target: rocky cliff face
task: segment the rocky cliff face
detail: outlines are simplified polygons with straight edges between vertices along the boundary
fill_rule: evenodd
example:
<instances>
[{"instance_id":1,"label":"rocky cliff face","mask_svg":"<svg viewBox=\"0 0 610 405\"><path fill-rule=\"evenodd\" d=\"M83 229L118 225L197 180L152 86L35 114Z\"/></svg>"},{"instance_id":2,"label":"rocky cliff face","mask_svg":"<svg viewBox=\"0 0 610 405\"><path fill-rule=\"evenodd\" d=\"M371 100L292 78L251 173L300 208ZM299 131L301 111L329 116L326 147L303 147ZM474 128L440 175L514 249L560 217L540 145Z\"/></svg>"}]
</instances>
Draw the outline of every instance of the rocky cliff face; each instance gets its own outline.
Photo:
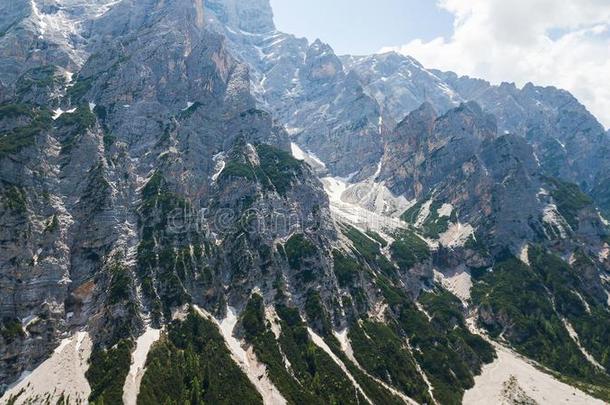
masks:
<instances>
[{"instance_id":1,"label":"rocky cliff face","mask_svg":"<svg viewBox=\"0 0 610 405\"><path fill-rule=\"evenodd\" d=\"M212 8L212 27L226 36L230 49L251 67L253 94L287 129L291 138L306 150L325 162L329 171L335 174L345 176L360 170L362 166L348 156L357 156L359 161L374 166L381 156L381 135L386 128L381 117L379 107L374 99L365 94L361 83L355 74L347 72L344 65L329 45L318 40L312 43L278 31L272 25L266 30L242 32L222 23L223 17Z\"/></svg>"},{"instance_id":2,"label":"rocky cliff face","mask_svg":"<svg viewBox=\"0 0 610 405\"><path fill-rule=\"evenodd\" d=\"M607 198L604 193L608 163L606 150L610 147L610 140L599 122L570 93L551 87L543 88L530 83L520 89L513 84L506 83L496 86L483 80L458 76L454 73L426 69L411 58L393 53L360 58L350 57L344 58L347 68L357 73L362 80L366 93L375 98L387 122L400 122L408 111L412 111L425 102L431 103L441 114L463 102L475 101L486 111L497 117L499 133L511 133L524 137L533 148L546 174L576 183L585 191L592 194L602 209L606 212Z\"/></svg>"},{"instance_id":3,"label":"rocky cliff face","mask_svg":"<svg viewBox=\"0 0 610 405\"><path fill-rule=\"evenodd\" d=\"M484 365L495 360L494 349L464 317L471 315L492 339L503 329L511 347L606 397L609 366L602 342L607 338L608 225L593 201L603 209L607 194L603 128L569 95L553 89L498 87L445 73L428 71L414 60L394 55L337 58L329 44L311 42L276 31L268 1L193 0L53 1L33 0L0 5L0 308L0 387L9 388L2 401L122 403L175 401L195 403L234 400L256 403L331 403L342 397L346 403L459 403ZM533 300L526 287L523 300L508 306L512 274L506 268L521 270L541 300ZM554 348L571 353L570 368L563 367ZM535 354L523 343L528 337L545 349ZM598 133L599 149L587 142ZM546 330L536 329L542 316ZM554 141L564 147L555 155Z\"/></svg>"}]
</instances>

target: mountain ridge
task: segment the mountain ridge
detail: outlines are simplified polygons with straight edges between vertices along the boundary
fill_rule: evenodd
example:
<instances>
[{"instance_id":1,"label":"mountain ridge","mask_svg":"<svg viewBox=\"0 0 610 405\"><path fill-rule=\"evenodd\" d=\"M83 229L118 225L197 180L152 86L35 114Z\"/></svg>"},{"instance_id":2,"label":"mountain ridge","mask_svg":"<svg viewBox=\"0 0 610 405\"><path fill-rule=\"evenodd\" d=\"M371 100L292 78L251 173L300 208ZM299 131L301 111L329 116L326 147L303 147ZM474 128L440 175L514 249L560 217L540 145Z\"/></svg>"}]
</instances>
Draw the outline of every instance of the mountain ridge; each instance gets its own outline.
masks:
<instances>
[{"instance_id":1,"label":"mountain ridge","mask_svg":"<svg viewBox=\"0 0 610 405\"><path fill-rule=\"evenodd\" d=\"M1 14L0 27L11 26L0 38L0 54L7 69L0 73L0 288L9 292L0 298L0 383L7 391L2 401L57 401L103 403L171 401L197 403L237 399L254 403L297 402L328 403L340 398L346 403L461 403L467 391L479 389L477 378L508 353L518 353L553 374L551 386L585 401L608 400L608 349L602 344L609 335L609 228L602 214L607 196L603 127L572 97L554 89L492 85L428 69L403 56L337 57L329 45L276 32L267 0L86 2L34 1L20 5L31 18L12 26L16 13ZM49 374L69 363L65 376L79 383L48 392ZM519 96L523 105L542 103L531 115L507 99ZM77 25L46 31L44 23L60 19ZM557 158L568 163L563 171L550 164ZM590 134L600 139L597 149L587 144ZM489 108L496 99L503 100L500 109Z\"/></svg>"}]
</instances>

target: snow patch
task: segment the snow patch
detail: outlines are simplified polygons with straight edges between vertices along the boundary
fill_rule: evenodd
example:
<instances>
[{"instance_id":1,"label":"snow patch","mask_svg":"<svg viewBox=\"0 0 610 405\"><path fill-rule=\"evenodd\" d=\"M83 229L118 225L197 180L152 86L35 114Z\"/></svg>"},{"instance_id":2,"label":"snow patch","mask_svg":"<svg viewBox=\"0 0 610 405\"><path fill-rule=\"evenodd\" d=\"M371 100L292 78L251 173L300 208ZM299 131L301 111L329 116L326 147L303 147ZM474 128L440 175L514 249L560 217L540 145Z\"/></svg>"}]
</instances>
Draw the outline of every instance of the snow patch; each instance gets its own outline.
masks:
<instances>
[{"instance_id":1,"label":"snow patch","mask_svg":"<svg viewBox=\"0 0 610 405\"><path fill-rule=\"evenodd\" d=\"M225 168L226 167L226 163L225 161L226 157L224 153L219 153L214 156L213 157L213 161L215 164L214 173L211 177L212 182L216 182L218 179L220 175Z\"/></svg>"},{"instance_id":2,"label":"snow patch","mask_svg":"<svg viewBox=\"0 0 610 405\"><path fill-rule=\"evenodd\" d=\"M498 357L493 363L484 366L481 375L475 377L475 386L466 392L462 403L472 405L505 404L504 392L507 381L516 380L525 394L541 404L566 405L590 405L597 404L602 405L604 402L591 397L579 390L561 382L544 373L525 359L504 347L494 344Z\"/></svg>"},{"instance_id":3,"label":"snow patch","mask_svg":"<svg viewBox=\"0 0 610 405\"><path fill-rule=\"evenodd\" d=\"M325 163L321 160L314 154L311 152L306 152L302 149L295 143L291 143L291 148L292 154L295 159L303 161L310 165L315 171L321 172L325 172L327 168Z\"/></svg>"},{"instance_id":4,"label":"snow patch","mask_svg":"<svg viewBox=\"0 0 610 405\"><path fill-rule=\"evenodd\" d=\"M60 108L58 108L52 112L54 113L52 119L55 120L56 120L65 113L73 114L76 110L76 108L73 108L65 111Z\"/></svg>"},{"instance_id":5,"label":"snow patch","mask_svg":"<svg viewBox=\"0 0 610 405\"><path fill-rule=\"evenodd\" d=\"M468 302L471 297L471 290L473 286L471 275L465 271L459 271L451 276L447 276L435 270L434 273L436 281L441 283L441 285L455 295L464 303Z\"/></svg>"},{"instance_id":6,"label":"snow patch","mask_svg":"<svg viewBox=\"0 0 610 405\"><path fill-rule=\"evenodd\" d=\"M22 393L13 404L20 405L28 403L36 403L40 398L44 398L49 394L49 403L59 403L60 396L69 397L73 403L86 403L91 392L90 386L85 374L89 367L88 362L92 349L92 343L88 332L78 332L71 337L64 339L49 358L29 374L24 374L24 378L8 390L0 400L0 403L6 403L10 398Z\"/></svg>"},{"instance_id":7,"label":"snow patch","mask_svg":"<svg viewBox=\"0 0 610 405\"><path fill-rule=\"evenodd\" d=\"M356 227L366 230L372 230L383 233L387 230L393 231L397 229L407 228L408 225L400 219L386 215L383 213L375 212L370 205L367 207L363 207L354 202L353 194L354 188L347 193L348 187L350 187L344 179L333 177L327 177L321 179L331 204L331 212L336 220L344 221Z\"/></svg>"},{"instance_id":8,"label":"snow patch","mask_svg":"<svg viewBox=\"0 0 610 405\"><path fill-rule=\"evenodd\" d=\"M543 221L553 227L559 232L559 236L563 239L567 239L569 232L568 233L569 226L562 217L559 213L556 204L548 204L543 211Z\"/></svg>"},{"instance_id":9,"label":"snow patch","mask_svg":"<svg viewBox=\"0 0 610 405\"><path fill-rule=\"evenodd\" d=\"M529 244L526 243L521 249L520 251L519 258L523 263L529 266L530 265L529 256Z\"/></svg>"},{"instance_id":10,"label":"snow patch","mask_svg":"<svg viewBox=\"0 0 610 405\"><path fill-rule=\"evenodd\" d=\"M610 244L609 246L606 242L598 254L598 257L601 262L602 262L606 261L610 256Z\"/></svg>"},{"instance_id":11,"label":"snow patch","mask_svg":"<svg viewBox=\"0 0 610 405\"><path fill-rule=\"evenodd\" d=\"M57 108L57 109L53 111L53 115L52 118L53 120L57 120L65 111L60 108Z\"/></svg>"},{"instance_id":12,"label":"snow patch","mask_svg":"<svg viewBox=\"0 0 610 405\"><path fill-rule=\"evenodd\" d=\"M442 207L437 210L437 213L440 218L445 217L450 217L453 212L454 207L450 204L446 203L442 205Z\"/></svg>"},{"instance_id":13,"label":"snow patch","mask_svg":"<svg viewBox=\"0 0 610 405\"><path fill-rule=\"evenodd\" d=\"M373 176L369 180L347 186L341 197L341 201L361 207L376 214L388 217L397 218L415 203L409 201L403 196L396 196L385 186L385 182L378 182L372 181L377 176Z\"/></svg>"},{"instance_id":14,"label":"snow patch","mask_svg":"<svg viewBox=\"0 0 610 405\"><path fill-rule=\"evenodd\" d=\"M469 224L463 224L459 223L451 223L447 231L443 233L439 236L439 240L442 245L449 248L463 247L470 238L472 236L474 236L474 228Z\"/></svg>"},{"instance_id":15,"label":"snow patch","mask_svg":"<svg viewBox=\"0 0 610 405\"><path fill-rule=\"evenodd\" d=\"M427 202L423 204L414 225L416 228L420 228L424 223L428 217L429 217L430 213L431 206L433 202L432 200L428 200Z\"/></svg>"},{"instance_id":16,"label":"snow patch","mask_svg":"<svg viewBox=\"0 0 610 405\"><path fill-rule=\"evenodd\" d=\"M136 405L142 379L145 372L145 365L148 354L153 344L158 341L161 335L161 330L153 329L149 325L143 335L138 338L136 342L136 348L132 355L132 361L129 372L126 379L123 390L123 401L125 405Z\"/></svg>"}]
</instances>

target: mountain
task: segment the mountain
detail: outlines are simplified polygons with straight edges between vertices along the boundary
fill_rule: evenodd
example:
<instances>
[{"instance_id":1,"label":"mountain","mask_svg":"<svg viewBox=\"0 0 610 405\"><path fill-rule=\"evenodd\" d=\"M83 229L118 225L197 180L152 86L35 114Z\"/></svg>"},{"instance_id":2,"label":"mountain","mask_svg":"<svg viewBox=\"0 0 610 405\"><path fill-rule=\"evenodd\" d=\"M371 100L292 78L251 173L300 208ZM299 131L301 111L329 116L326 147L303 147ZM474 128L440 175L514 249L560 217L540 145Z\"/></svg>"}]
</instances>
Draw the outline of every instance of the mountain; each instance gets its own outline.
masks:
<instances>
[{"instance_id":1,"label":"mountain","mask_svg":"<svg viewBox=\"0 0 610 405\"><path fill-rule=\"evenodd\" d=\"M607 194L610 140L602 125L568 92L551 87L540 87L529 83L519 90L514 84L506 83L496 86L486 81L467 77L460 77L454 73L426 69L411 58L393 53L363 57L346 57L348 69L355 71L362 79L367 93L376 98L387 122L400 122L407 114L425 102L432 104L439 112L443 113L463 102L475 101L486 111L497 117L499 132L516 134L526 138L533 148L545 172L550 176L562 178L579 185L585 192L590 193L604 212L608 215Z\"/></svg>"},{"instance_id":2,"label":"mountain","mask_svg":"<svg viewBox=\"0 0 610 405\"><path fill-rule=\"evenodd\" d=\"M608 133L570 93L549 87L501 85L427 69L412 58L399 55L337 56L329 45L278 32L268 0L20 0L0 5L0 387L3 403L155 404L160 403L486 403L492 396L497 403L603 403L610 400L610 276L608 206Z\"/></svg>"}]
</instances>

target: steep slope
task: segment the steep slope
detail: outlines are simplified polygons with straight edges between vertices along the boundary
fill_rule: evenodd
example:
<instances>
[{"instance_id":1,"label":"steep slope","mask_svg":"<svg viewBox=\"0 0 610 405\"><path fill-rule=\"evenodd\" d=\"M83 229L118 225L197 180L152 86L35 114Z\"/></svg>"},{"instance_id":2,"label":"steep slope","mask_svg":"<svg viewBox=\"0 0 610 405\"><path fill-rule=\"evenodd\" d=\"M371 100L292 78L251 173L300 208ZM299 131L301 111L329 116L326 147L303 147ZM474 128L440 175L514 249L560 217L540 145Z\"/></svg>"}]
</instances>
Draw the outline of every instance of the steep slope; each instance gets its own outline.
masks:
<instances>
[{"instance_id":1,"label":"steep slope","mask_svg":"<svg viewBox=\"0 0 610 405\"><path fill-rule=\"evenodd\" d=\"M423 403L458 404L497 355L490 338L538 362L556 377L608 401L608 326L608 225L579 187L549 176L525 137L498 133L496 119L473 102L451 108L463 100L434 75L410 59L388 74L396 85L375 84L374 58L339 58L320 40L311 44L275 30L268 1L199 0L41 1L2 4L0 55L7 68L0 78L0 378L6 402L179 403ZM439 113L431 104L423 105L391 131L402 103L413 103L422 93L445 105ZM407 97L390 93L402 85L404 68L426 83L423 91ZM370 96L361 76L368 68L377 91ZM317 163L315 171L300 159Z\"/></svg>"},{"instance_id":2,"label":"steep slope","mask_svg":"<svg viewBox=\"0 0 610 405\"><path fill-rule=\"evenodd\" d=\"M400 122L409 113L425 102L430 103L441 114L463 102L475 101L487 112L496 116L500 133L511 133L524 137L533 148L545 174L578 184L581 189L593 197L601 209L608 215L607 200L610 139L601 124L568 92L551 87L539 87L530 83L519 89L514 84L504 83L498 86L483 80L459 76L454 73L426 69L410 57L389 53L364 57L344 57L346 69L356 72L361 79L366 92L378 102L386 122Z\"/></svg>"},{"instance_id":3,"label":"steep slope","mask_svg":"<svg viewBox=\"0 0 610 405\"><path fill-rule=\"evenodd\" d=\"M361 169L364 162L372 171L382 152L381 135L385 129L376 101L364 93L362 85L356 75L346 72L342 62L335 54L330 46L318 40L310 44L305 40L277 31L271 21L258 22L259 14L252 18L252 23L257 29L248 28L249 22L241 27L227 21L225 16L231 8L230 2L212 2L211 24L213 28L227 37L230 48L235 55L251 67L253 92L260 104L270 111L285 127L295 142L305 150L325 161L328 170L335 175L346 176Z\"/></svg>"},{"instance_id":4,"label":"steep slope","mask_svg":"<svg viewBox=\"0 0 610 405\"><path fill-rule=\"evenodd\" d=\"M605 249L608 232L607 223L601 218L592 201L574 185L546 176L532 149L521 136L496 135L493 120L470 102L437 118L430 105L425 105L411 114L399 125L382 161L381 177L397 195L405 194L419 201L402 216L419 233L437 247L433 257L436 268L451 277L464 273L474 278L474 295L471 302L478 314L480 323L495 337L509 342L525 355L566 376L581 382L604 387L609 366L601 366L601 375L597 367L598 361L606 358L603 350L591 358L589 352L598 350L592 340L581 349L588 354L583 357L571 336L580 344L586 340L580 335L592 333L599 339L607 338L608 318L607 260L598 254ZM555 332L527 330L533 307L554 326ZM557 346L573 353L572 370L565 366L555 348L541 349L555 338ZM530 265L535 273L529 285L517 287L513 284ZM537 302L529 296L537 290L549 296ZM571 331L571 317L584 328L579 332ZM516 297L514 287L524 292ZM567 303L575 297L582 302ZM517 265L519 255L524 263Z\"/></svg>"}]
</instances>

